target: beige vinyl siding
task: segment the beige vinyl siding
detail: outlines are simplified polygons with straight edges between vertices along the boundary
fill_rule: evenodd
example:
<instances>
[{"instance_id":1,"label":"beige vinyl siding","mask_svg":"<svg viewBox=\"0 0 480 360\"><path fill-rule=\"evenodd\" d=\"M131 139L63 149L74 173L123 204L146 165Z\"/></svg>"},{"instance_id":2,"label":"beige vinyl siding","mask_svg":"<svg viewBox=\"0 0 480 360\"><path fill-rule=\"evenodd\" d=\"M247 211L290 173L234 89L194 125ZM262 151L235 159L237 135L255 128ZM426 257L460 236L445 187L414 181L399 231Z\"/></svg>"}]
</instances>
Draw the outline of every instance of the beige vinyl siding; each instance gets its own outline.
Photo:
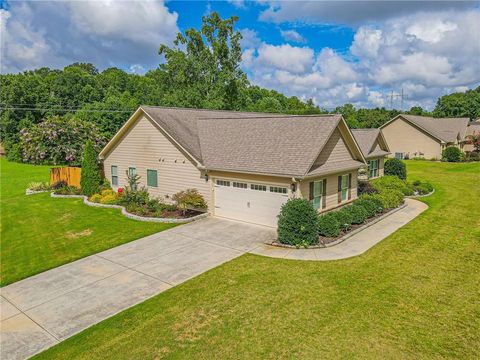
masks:
<instances>
[{"instance_id":1,"label":"beige vinyl siding","mask_svg":"<svg viewBox=\"0 0 480 360\"><path fill-rule=\"evenodd\" d=\"M319 211L327 211L352 201L357 198L357 179L358 175L357 170L354 170L346 172L342 172L325 176L312 179L303 180L300 184L299 188L302 197L308 199L309 199L309 193L310 189L308 184L313 181L317 181L325 179L327 180L326 193L326 199L324 200L325 208L319 209ZM338 202L338 176L344 175L347 174L352 174L350 192L351 196L350 199L341 203Z\"/></svg>"},{"instance_id":2,"label":"beige vinyl siding","mask_svg":"<svg viewBox=\"0 0 480 360\"><path fill-rule=\"evenodd\" d=\"M351 160L353 158L338 128L335 129L330 138L325 145L325 146L316 160L314 166L322 165L323 164L332 162L345 161Z\"/></svg>"},{"instance_id":3,"label":"beige vinyl siding","mask_svg":"<svg viewBox=\"0 0 480 360\"><path fill-rule=\"evenodd\" d=\"M197 188L211 206L211 195L210 183L206 181L202 174L187 156L175 145L154 125L146 117L141 116L137 121L104 159L104 169L106 178L111 182L111 165L118 166L118 188L126 185L126 172L129 167L135 167L137 174L141 176L140 185L147 186L147 169L157 171L158 177L158 187L149 187L149 193L155 197L162 197L168 201L176 192L190 188Z\"/></svg>"},{"instance_id":4,"label":"beige vinyl siding","mask_svg":"<svg viewBox=\"0 0 480 360\"><path fill-rule=\"evenodd\" d=\"M401 118L398 118L382 128L382 132L391 152L390 157L395 157L395 152L402 152L407 154L411 158L418 156L422 152L424 158L429 159L433 158L437 159L441 159L441 147L440 142Z\"/></svg>"},{"instance_id":5,"label":"beige vinyl siding","mask_svg":"<svg viewBox=\"0 0 480 360\"><path fill-rule=\"evenodd\" d=\"M384 176L384 165L385 159L384 157L380 157L379 160L380 160L379 163L379 177Z\"/></svg>"}]
</instances>

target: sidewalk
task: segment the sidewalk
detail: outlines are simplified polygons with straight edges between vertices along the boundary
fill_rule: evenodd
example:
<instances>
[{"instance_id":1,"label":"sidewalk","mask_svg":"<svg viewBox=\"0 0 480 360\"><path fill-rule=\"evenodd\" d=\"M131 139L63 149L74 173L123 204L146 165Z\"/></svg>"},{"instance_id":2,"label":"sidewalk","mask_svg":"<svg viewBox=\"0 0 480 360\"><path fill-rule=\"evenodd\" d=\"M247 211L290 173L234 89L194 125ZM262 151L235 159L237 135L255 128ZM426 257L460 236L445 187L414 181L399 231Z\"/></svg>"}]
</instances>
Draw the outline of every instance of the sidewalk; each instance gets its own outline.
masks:
<instances>
[{"instance_id":1,"label":"sidewalk","mask_svg":"<svg viewBox=\"0 0 480 360\"><path fill-rule=\"evenodd\" d=\"M263 244L263 245L252 250L249 253L278 258L297 260L316 260L320 261L337 260L357 256L365 252L429 208L426 204L417 200L411 199L405 199L407 206L345 240L337 245L331 247L312 249L295 249L285 248Z\"/></svg>"}]
</instances>

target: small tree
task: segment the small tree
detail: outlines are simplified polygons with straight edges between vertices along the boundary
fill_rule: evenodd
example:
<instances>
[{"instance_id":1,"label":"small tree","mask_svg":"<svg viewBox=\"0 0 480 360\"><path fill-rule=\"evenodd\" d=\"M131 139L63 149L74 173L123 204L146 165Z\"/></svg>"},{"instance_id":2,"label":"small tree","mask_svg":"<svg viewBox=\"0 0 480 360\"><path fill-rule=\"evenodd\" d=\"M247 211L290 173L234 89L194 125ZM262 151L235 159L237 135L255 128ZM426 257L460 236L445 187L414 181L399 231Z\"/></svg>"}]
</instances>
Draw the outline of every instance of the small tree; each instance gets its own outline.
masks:
<instances>
[{"instance_id":1,"label":"small tree","mask_svg":"<svg viewBox=\"0 0 480 360\"><path fill-rule=\"evenodd\" d=\"M450 146L443 150L442 155L442 161L453 162L460 162L462 159L462 152L459 148L452 146Z\"/></svg>"},{"instance_id":2,"label":"small tree","mask_svg":"<svg viewBox=\"0 0 480 360\"><path fill-rule=\"evenodd\" d=\"M96 153L93 146L92 142L88 140L85 147L82 163L81 179L80 181L81 189L83 194L90 197L92 195L99 192L101 183L101 178L98 166L97 157Z\"/></svg>"},{"instance_id":3,"label":"small tree","mask_svg":"<svg viewBox=\"0 0 480 360\"><path fill-rule=\"evenodd\" d=\"M186 211L191 208L194 209L206 209L207 205L202 195L198 191L197 189L186 189L188 190L181 191L173 195L172 198L177 204L177 205L182 211L183 215L185 215Z\"/></svg>"},{"instance_id":4,"label":"small tree","mask_svg":"<svg viewBox=\"0 0 480 360\"><path fill-rule=\"evenodd\" d=\"M405 163L398 159L390 159L386 161L385 162L384 167L384 171L385 175L393 175L403 180L406 180L407 176L407 172Z\"/></svg>"}]
</instances>

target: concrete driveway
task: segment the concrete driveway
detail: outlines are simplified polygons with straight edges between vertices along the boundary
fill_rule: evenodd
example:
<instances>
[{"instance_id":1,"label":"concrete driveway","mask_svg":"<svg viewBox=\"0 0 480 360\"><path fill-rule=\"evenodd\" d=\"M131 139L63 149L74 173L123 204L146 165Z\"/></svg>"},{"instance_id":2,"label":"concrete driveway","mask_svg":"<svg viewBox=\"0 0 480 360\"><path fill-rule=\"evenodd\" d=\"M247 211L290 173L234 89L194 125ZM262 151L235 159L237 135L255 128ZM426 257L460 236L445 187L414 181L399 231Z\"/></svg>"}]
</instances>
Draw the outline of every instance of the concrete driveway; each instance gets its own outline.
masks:
<instances>
[{"instance_id":1,"label":"concrete driveway","mask_svg":"<svg viewBox=\"0 0 480 360\"><path fill-rule=\"evenodd\" d=\"M184 225L131 242L48 271L12 284L1 289L1 359L25 359L119 312L249 251L275 238L275 230L265 227L214 218L207 219Z\"/></svg>"}]
</instances>

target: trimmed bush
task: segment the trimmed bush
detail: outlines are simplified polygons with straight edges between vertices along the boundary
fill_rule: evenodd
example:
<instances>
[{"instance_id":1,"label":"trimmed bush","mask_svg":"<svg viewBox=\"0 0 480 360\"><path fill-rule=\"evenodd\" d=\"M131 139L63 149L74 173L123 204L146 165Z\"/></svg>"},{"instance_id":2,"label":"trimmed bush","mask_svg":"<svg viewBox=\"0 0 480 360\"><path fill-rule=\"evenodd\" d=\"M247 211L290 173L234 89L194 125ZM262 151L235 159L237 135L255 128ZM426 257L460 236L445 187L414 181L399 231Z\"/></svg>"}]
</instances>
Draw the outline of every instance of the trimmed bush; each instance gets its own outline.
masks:
<instances>
[{"instance_id":1,"label":"trimmed bush","mask_svg":"<svg viewBox=\"0 0 480 360\"><path fill-rule=\"evenodd\" d=\"M329 237L336 237L340 234L341 230L341 225L337 217L337 212L331 212L324 215L318 217L318 234L322 236Z\"/></svg>"},{"instance_id":2,"label":"trimmed bush","mask_svg":"<svg viewBox=\"0 0 480 360\"><path fill-rule=\"evenodd\" d=\"M449 146L451 147L448 147L442 151L442 161L451 162L460 162L462 159L462 155L463 155L462 151L458 148L453 146Z\"/></svg>"},{"instance_id":3,"label":"trimmed bush","mask_svg":"<svg viewBox=\"0 0 480 360\"><path fill-rule=\"evenodd\" d=\"M384 208L386 209L390 209L395 208L401 205L403 201L404 195L403 197L403 193L397 190L384 190L379 193L379 198L382 202Z\"/></svg>"},{"instance_id":4,"label":"trimmed bush","mask_svg":"<svg viewBox=\"0 0 480 360\"><path fill-rule=\"evenodd\" d=\"M389 159L385 161L384 166L384 174L387 175L397 176L399 178L403 180L406 180L407 176L406 166L404 162L398 159Z\"/></svg>"},{"instance_id":5,"label":"trimmed bush","mask_svg":"<svg viewBox=\"0 0 480 360\"><path fill-rule=\"evenodd\" d=\"M418 194L420 195L424 195L429 193L433 191L433 187L430 183L425 181L423 182L422 182L418 180L413 182L414 191Z\"/></svg>"},{"instance_id":6,"label":"trimmed bush","mask_svg":"<svg viewBox=\"0 0 480 360\"><path fill-rule=\"evenodd\" d=\"M297 199L289 199L282 207L278 219L278 227L277 231L278 235L278 240L280 243L298 246L306 246L316 244L318 241L317 225L318 217L317 211L313 207L311 202L305 199L295 198Z\"/></svg>"},{"instance_id":7,"label":"trimmed bush","mask_svg":"<svg viewBox=\"0 0 480 360\"><path fill-rule=\"evenodd\" d=\"M118 203L116 194L109 194L102 196L100 200L100 203L105 204L114 204Z\"/></svg>"},{"instance_id":8,"label":"trimmed bush","mask_svg":"<svg viewBox=\"0 0 480 360\"><path fill-rule=\"evenodd\" d=\"M371 197L363 196L357 200L352 204L363 207L367 212L368 214L368 218L374 217L374 216L383 211L383 206L379 207L378 204L379 200L377 199L372 199Z\"/></svg>"},{"instance_id":9,"label":"trimmed bush","mask_svg":"<svg viewBox=\"0 0 480 360\"><path fill-rule=\"evenodd\" d=\"M384 176L377 179L371 181L374 188L375 188L380 192L387 190L397 190L402 192L406 196L413 195L413 186L405 181L400 179L395 176Z\"/></svg>"},{"instance_id":10,"label":"trimmed bush","mask_svg":"<svg viewBox=\"0 0 480 360\"><path fill-rule=\"evenodd\" d=\"M100 174L97 160L97 156L94 148L92 143L89 139L86 144L82 164L81 177L80 182L82 193L87 196L90 196L100 191L100 185L102 182Z\"/></svg>"},{"instance_id":11,"label":"trimmed bush","mask_svg":"<svg viewBox=\"0 0 480 360\"><path fill-rule=\"evenodd\" d=\"M382 201L380 197L380 194L376 194L370 195L367 194L360 197L361 200L367 200L372 203L373 203L376 209L376 214L378 214L382 213L385 209Z\"/></svg>"},{"instance_id":12,"label":"trimmed bush","mask_svg":"<svg viewBox=\"0 0 480 360\"><path fill-rule=\"evenodd\" d=\"M188 189L184 191L181 191L173 195L172 198L176 203L179 208L183 210L182 211L185 215L186 209L207 209L207 204L205 200L202 196L197 189Z\"/></svg>"},{"instance_id":13,"label":"trimmed bush","mask_svg":"<svg viewBox=\"0 0 480 360\"><path fill-rule=\"evenodd\" d=\"M103 197L99 194L96 194L92 195L89 199L90 202L99 203L100 203L100 202L102 198Z\"/></svg>"},{"instance_id":14,"label":"trimmed bush","mask_svg":"<svg viewBox=\"0 0 480 360\"><path fill-rule=\"evenodd\" d=\"M368 213L366 209L364 207L357 205L353 205L347 206L345 209L350 213L352 220L352 224L362 224L366 221L368 217Z\"/></svg>"},{"instance_id":15,"label":"trimmed bush","mask_svg":"<svg viewBox=\"0 0 480 360\"><path fill-rule=\"evenodd\" d=\"M351 229L352 221L352 216L350 212L345 208L343 208L339 210L332 213L335 214L335 215L340 225L341 230L346 231L350 230Z\"/></svg>"}]
</instances>

